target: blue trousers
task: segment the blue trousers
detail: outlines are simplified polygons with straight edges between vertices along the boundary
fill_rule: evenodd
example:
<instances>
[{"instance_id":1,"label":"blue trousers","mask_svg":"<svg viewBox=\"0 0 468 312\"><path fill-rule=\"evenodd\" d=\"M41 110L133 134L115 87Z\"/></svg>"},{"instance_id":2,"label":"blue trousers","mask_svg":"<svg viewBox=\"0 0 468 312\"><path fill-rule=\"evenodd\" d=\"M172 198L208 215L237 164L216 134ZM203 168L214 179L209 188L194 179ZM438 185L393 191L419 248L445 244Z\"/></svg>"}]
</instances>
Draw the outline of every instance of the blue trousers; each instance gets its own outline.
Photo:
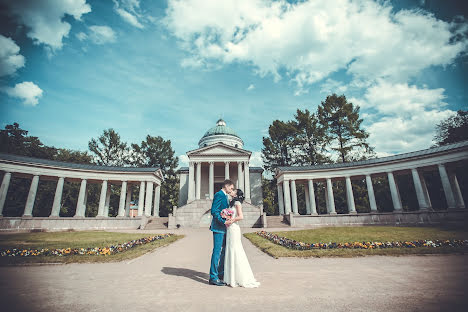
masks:
<instances>
[{"instance_id":1,"label":"blue trousers","mask_svg":"<svg viewBox=\"0 0 468 312\"><path fill-rule=\"evenodd\" d=\"M216 280L220 278L218 277L224 278L224 267L225 253L226 237L226 233L213 232L213 248L211 260L210 273L210 280Z\"/></svg>"}]
</instances>

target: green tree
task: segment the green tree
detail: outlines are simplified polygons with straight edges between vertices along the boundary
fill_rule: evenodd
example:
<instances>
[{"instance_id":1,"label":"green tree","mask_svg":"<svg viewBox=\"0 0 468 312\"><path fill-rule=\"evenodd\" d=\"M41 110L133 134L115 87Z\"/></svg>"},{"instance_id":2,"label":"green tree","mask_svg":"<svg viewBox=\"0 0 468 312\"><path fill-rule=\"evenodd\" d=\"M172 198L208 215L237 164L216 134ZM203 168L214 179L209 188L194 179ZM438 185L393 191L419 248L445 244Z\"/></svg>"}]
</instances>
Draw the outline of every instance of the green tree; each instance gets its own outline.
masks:
<instances>
[{"instance_id":1,"label":"green tree","mask_svg":"<svg viewBox=\"0 0 468 312\"><path fill-rule=\"evenodd\" d=\"M454 115L440 122L436 127L436 135L434 136L435 146L439 146L457 142L465 140L468 140L468 111L458 110L456 115Z\"/></svg>"},{"instance_id":2,"label":"green tree","mask_svg":"<svg viewBox=\"0 0 468 312\"><path fill-rule=\"evenodd\" d=\"M97 140L93 138L89 141L88 145L89 149L94 155L94 159L96 163L100 165L113 166L127 166L130 162L130 157L129 148L127 145L127 143L122 141L119 135L114 129L110 128L103 131L103 133Z\"/></svg>"},{"instance_id":3,"label":"green tree","mask_svg":"<svg viewBox=\"0 0 468 312\"><path fill-rule=\"evenodd\" d=\"M293 164L294 160L294 146L296 130L292 122L283 122L276 119L269 127L269 137L263 137L262 159L264 164L265 170L272 172L274 168L281 166L288 166Z\"/></svg>"},{"instance_id":4,"label":"green tree","mask_svg":"<svg viewBox=\"0 0 468 312\"><path fill-rule=\"evenodd\" d=\"M348 103L344 95L339 96L332 94L325 99L318 107L317 115L321 124L326 130L326 141L328 145L331 145L330 149L337 152L339 156L338 161L344 162L360 160L374 156L374 148L369 145L366 140L369 135L364 129L361 129L361 124L363 120L359 118L359 106L354 107L353 103Z\"/></svg>"},{"instance_id":5,"label":"green tree","mask_svg":"<svg viewBox=\"0 0 468 312\"><path fill-rule=\"evenodd\" d=\"M327 156L323 154L326 142L325 137L325 128L320 123L315 113L311 113L307 108L303 112L299 108L294 116L296 120L292 120L292 124L296 130L294 143L294 147L297 152L296 159L292 162L298 165L315 165L327 163L331 161Z\"/></svg>"},{"instance_id":6,"label":"green tree","mask_svg":"<svg viewBox=\"0 0 468 312\"><path fill-rule=\"evenodd\" d=\"M165 180L161 187L160 216L165 216L172 211L172 207L178 205L179 182L176 173L176 168L178 165L178 160L172 147L170 140L165 140L159 136L153 136L147 135L146 140L142 141L140 145L132 144L132 146L134 161L133 165L141 167L141 166L150 167L159 167L161 170Z\"/></svg>"}]
</instances>

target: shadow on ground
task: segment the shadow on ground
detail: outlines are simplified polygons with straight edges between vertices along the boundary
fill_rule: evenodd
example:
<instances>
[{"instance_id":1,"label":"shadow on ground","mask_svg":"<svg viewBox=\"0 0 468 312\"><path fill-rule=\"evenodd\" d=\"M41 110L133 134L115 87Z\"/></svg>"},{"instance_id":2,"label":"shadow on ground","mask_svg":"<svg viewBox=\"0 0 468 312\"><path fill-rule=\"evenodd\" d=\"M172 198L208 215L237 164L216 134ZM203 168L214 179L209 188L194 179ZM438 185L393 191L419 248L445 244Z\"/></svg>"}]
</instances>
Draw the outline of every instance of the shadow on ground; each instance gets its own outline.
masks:
<instances>
[{"instance_id":1,"label":"shadow on ground","mask_svg":"<svg viewBox=\"0 0 468 312\"><path fill-rule=\"evenodd\" d=\"M196 281L204 284L208 284L209 277L208 273L201 272L190 269L185 268L163 267L161 271L165 274L170 275L186 277Z\"/></svg>"}]
</instances>

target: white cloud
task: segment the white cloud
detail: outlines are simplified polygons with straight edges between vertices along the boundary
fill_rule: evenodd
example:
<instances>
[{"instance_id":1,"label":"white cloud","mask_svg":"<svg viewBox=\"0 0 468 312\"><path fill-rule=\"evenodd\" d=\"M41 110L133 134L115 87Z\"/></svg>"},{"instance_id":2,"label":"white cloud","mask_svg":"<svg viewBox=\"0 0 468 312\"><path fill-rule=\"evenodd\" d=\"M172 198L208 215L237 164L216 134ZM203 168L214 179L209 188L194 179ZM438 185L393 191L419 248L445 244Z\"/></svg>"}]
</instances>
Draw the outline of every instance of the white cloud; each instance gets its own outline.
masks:
<instances>
[{"instance_id":1,"label":"white cloud","mask_svg":"<svg viewBox=\"0 0 468 312\"><path fill-rule=\"evenodd\" d=\"M331 93L342 94L347 91L348 87L340 82L332 79L328 79L321 85L320 92L321 93Z\"/></svg>"},{"instance_id":2,"label":"white cloud","mask_svg":"<svg viewBox=\"0 0 468 312\"><path fill-rule=\"evenodd\" d=\"M350 101L360 106L369 116L366 120L377 120L365 128L369 133L369 143L374 146L380 156L397 153L408 152L428 148L432 143L436 124L454 114L453 110L445 109L447 105L444 101L445 97L443 88L435 89L419 88L405 84L391 84L380 80L377 84L368 89L362 99L351 98Z\"/></svg>"},{"instance_id":3,"label":"white cloud","mask_svg":"<svg viewBox=\"0 0 468 312\"><path fill-rule=\"evenodd\" d=\"M108 43L115 42L116 38L115 32L108 26L100 26L94 25L89 27L90 33L89 32L89 37L94 43L99 44L103 44Z\"/></svg>"},{"instance_id":4,"label":"white cloud","mask_svg":"<svg viewBox=\"0 0 468 312\"><path fill-rule=\"evenodd\" d=\"M87 34L83 32L80 32L76 34L76 37L81 41L83 41L87 39L88 38Z\"/></svg>"},{"instance_id":5,"label":"white cloud","mask_svg":"<svg viewBox=\"0 0 468 312\"><path fill-rule=\"evenodd\" d=\"M40 97L42 96L43 92L37 85L32 82L28 81L16 84L15 87L6 89L6 93L11 96L21 99L25 105L36 106Z\"/></svg>"},{"instance_id":6,"label":"white cloud","mask_svg":"<svg viewBox=\"0 0 468 312\"><path fill-rule=\"evenodd\" d=\"M182 47L191 53L197 64L205 62L220 62L224 64L238 62L252 65L260 76L271 75L276 80L281 79L284 71L296 85L297 94L306 93L309 85L322 79L339 70L345 70L362 84L382 77L393 82L400 82L418 74L422 69L432 66L451 64L457 56L467 48L466 36L459 40L454 40L455 35L460 34L457 24L444 22L424 11L393 10L390 2L340 0L332 1L300 1L292 5L284 0L273 1L261 0L230 0L218 1L196 0L169 0L164 23L174 36L179 39Z\"/></svg>"},{"instance_id":7,"label":"white cloud","mask_svg":"<svg viewBox=\"0 0 468 312\"><path fill-rule=\"evenodd\" d=\"M250 158L249 165L251 167L263 167L263 164L262 155L260 151L253 151Z\"/></svg>"},{"instance_id":8,"label":"white cloud","mask_svg":"<svg viewBox=\"0 0 468 312\"><path fill-rule=\"evenodd\" d=\"M256 88L255 87L253 84L252 84L250 84L247 88L247 89L245 90L250 91Z\"/></svg>"},{"instance_id":9,"label":"white cloud","mask_svg":"<svg viewBox=\"0 0 468 312\"><path fill-rule=\"evenodd\" d=\"M140 12L140 0L119 0L121 1L114 0L114 9L119 16L126 22L133 26L141 29L144 28L143 24L138 20L143 18L143 16Z\"/></svg>"},{"instance_id":10,"label":"white cloud","mask_svg":"<svg viewBox=\"0 0 468 312\"><path fill-rule=\"evenodd\" d=\"M19 53L20 49L18 45L10 38L0 35L0 77L10 75L16 72L16 70L24 66L25 62L25 58Z\"/></svg>"},{"instance_id":11,"label":"white cloud","mask_svg":"<svg viewBox=\"0 0 468 312\"><path fill-rule=\"evenodd\" d=\"M179 167L188 167L189 165L189 159L187 155L185 154L181 154L183 155L179 155Z\"/></svg>"},{"instance_id":12,"label":"white cloud","mask_svg":"<svg viewBox=\"0 0 468 312\"><path fill-rule=\"evenodd\" d=\"M27 36L31 38L37 44L44 44L48 46L53 50L61 49L63 44L62 41L63 37L67 37L71 28L70 24L62 20L66 14L72 16L77 20L80 20L82 15L91 12L91 6L84 0L66 1L62 0L36 1L38 0L8 0L5 5L10 9L10 13L18 19L20 23L26 25L28 28Z\"/></svg>"}]
</instances>

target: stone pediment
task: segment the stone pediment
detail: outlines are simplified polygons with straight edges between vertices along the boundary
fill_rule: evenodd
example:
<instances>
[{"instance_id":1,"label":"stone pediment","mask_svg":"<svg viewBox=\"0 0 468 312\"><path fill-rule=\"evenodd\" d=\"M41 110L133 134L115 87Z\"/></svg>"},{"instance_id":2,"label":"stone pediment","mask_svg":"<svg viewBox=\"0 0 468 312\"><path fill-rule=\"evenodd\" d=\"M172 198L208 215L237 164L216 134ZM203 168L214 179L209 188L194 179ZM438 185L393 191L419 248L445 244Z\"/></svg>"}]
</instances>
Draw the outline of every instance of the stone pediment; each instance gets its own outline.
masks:
<instances>
[{"instance_id":1,"label":"stone pediment","mask_svg":"<svg viewBox=\"0 0 468 312\"><path fill-rule=\"evenodd\" d=\"M251 152L225 144L221 143L217 143L217 144L210 145L205 147L194 150L187 152L188 157L189 156L206 156L214 155L237 156L246 156L251 155Z\"/></svg>"}]
</instances>

